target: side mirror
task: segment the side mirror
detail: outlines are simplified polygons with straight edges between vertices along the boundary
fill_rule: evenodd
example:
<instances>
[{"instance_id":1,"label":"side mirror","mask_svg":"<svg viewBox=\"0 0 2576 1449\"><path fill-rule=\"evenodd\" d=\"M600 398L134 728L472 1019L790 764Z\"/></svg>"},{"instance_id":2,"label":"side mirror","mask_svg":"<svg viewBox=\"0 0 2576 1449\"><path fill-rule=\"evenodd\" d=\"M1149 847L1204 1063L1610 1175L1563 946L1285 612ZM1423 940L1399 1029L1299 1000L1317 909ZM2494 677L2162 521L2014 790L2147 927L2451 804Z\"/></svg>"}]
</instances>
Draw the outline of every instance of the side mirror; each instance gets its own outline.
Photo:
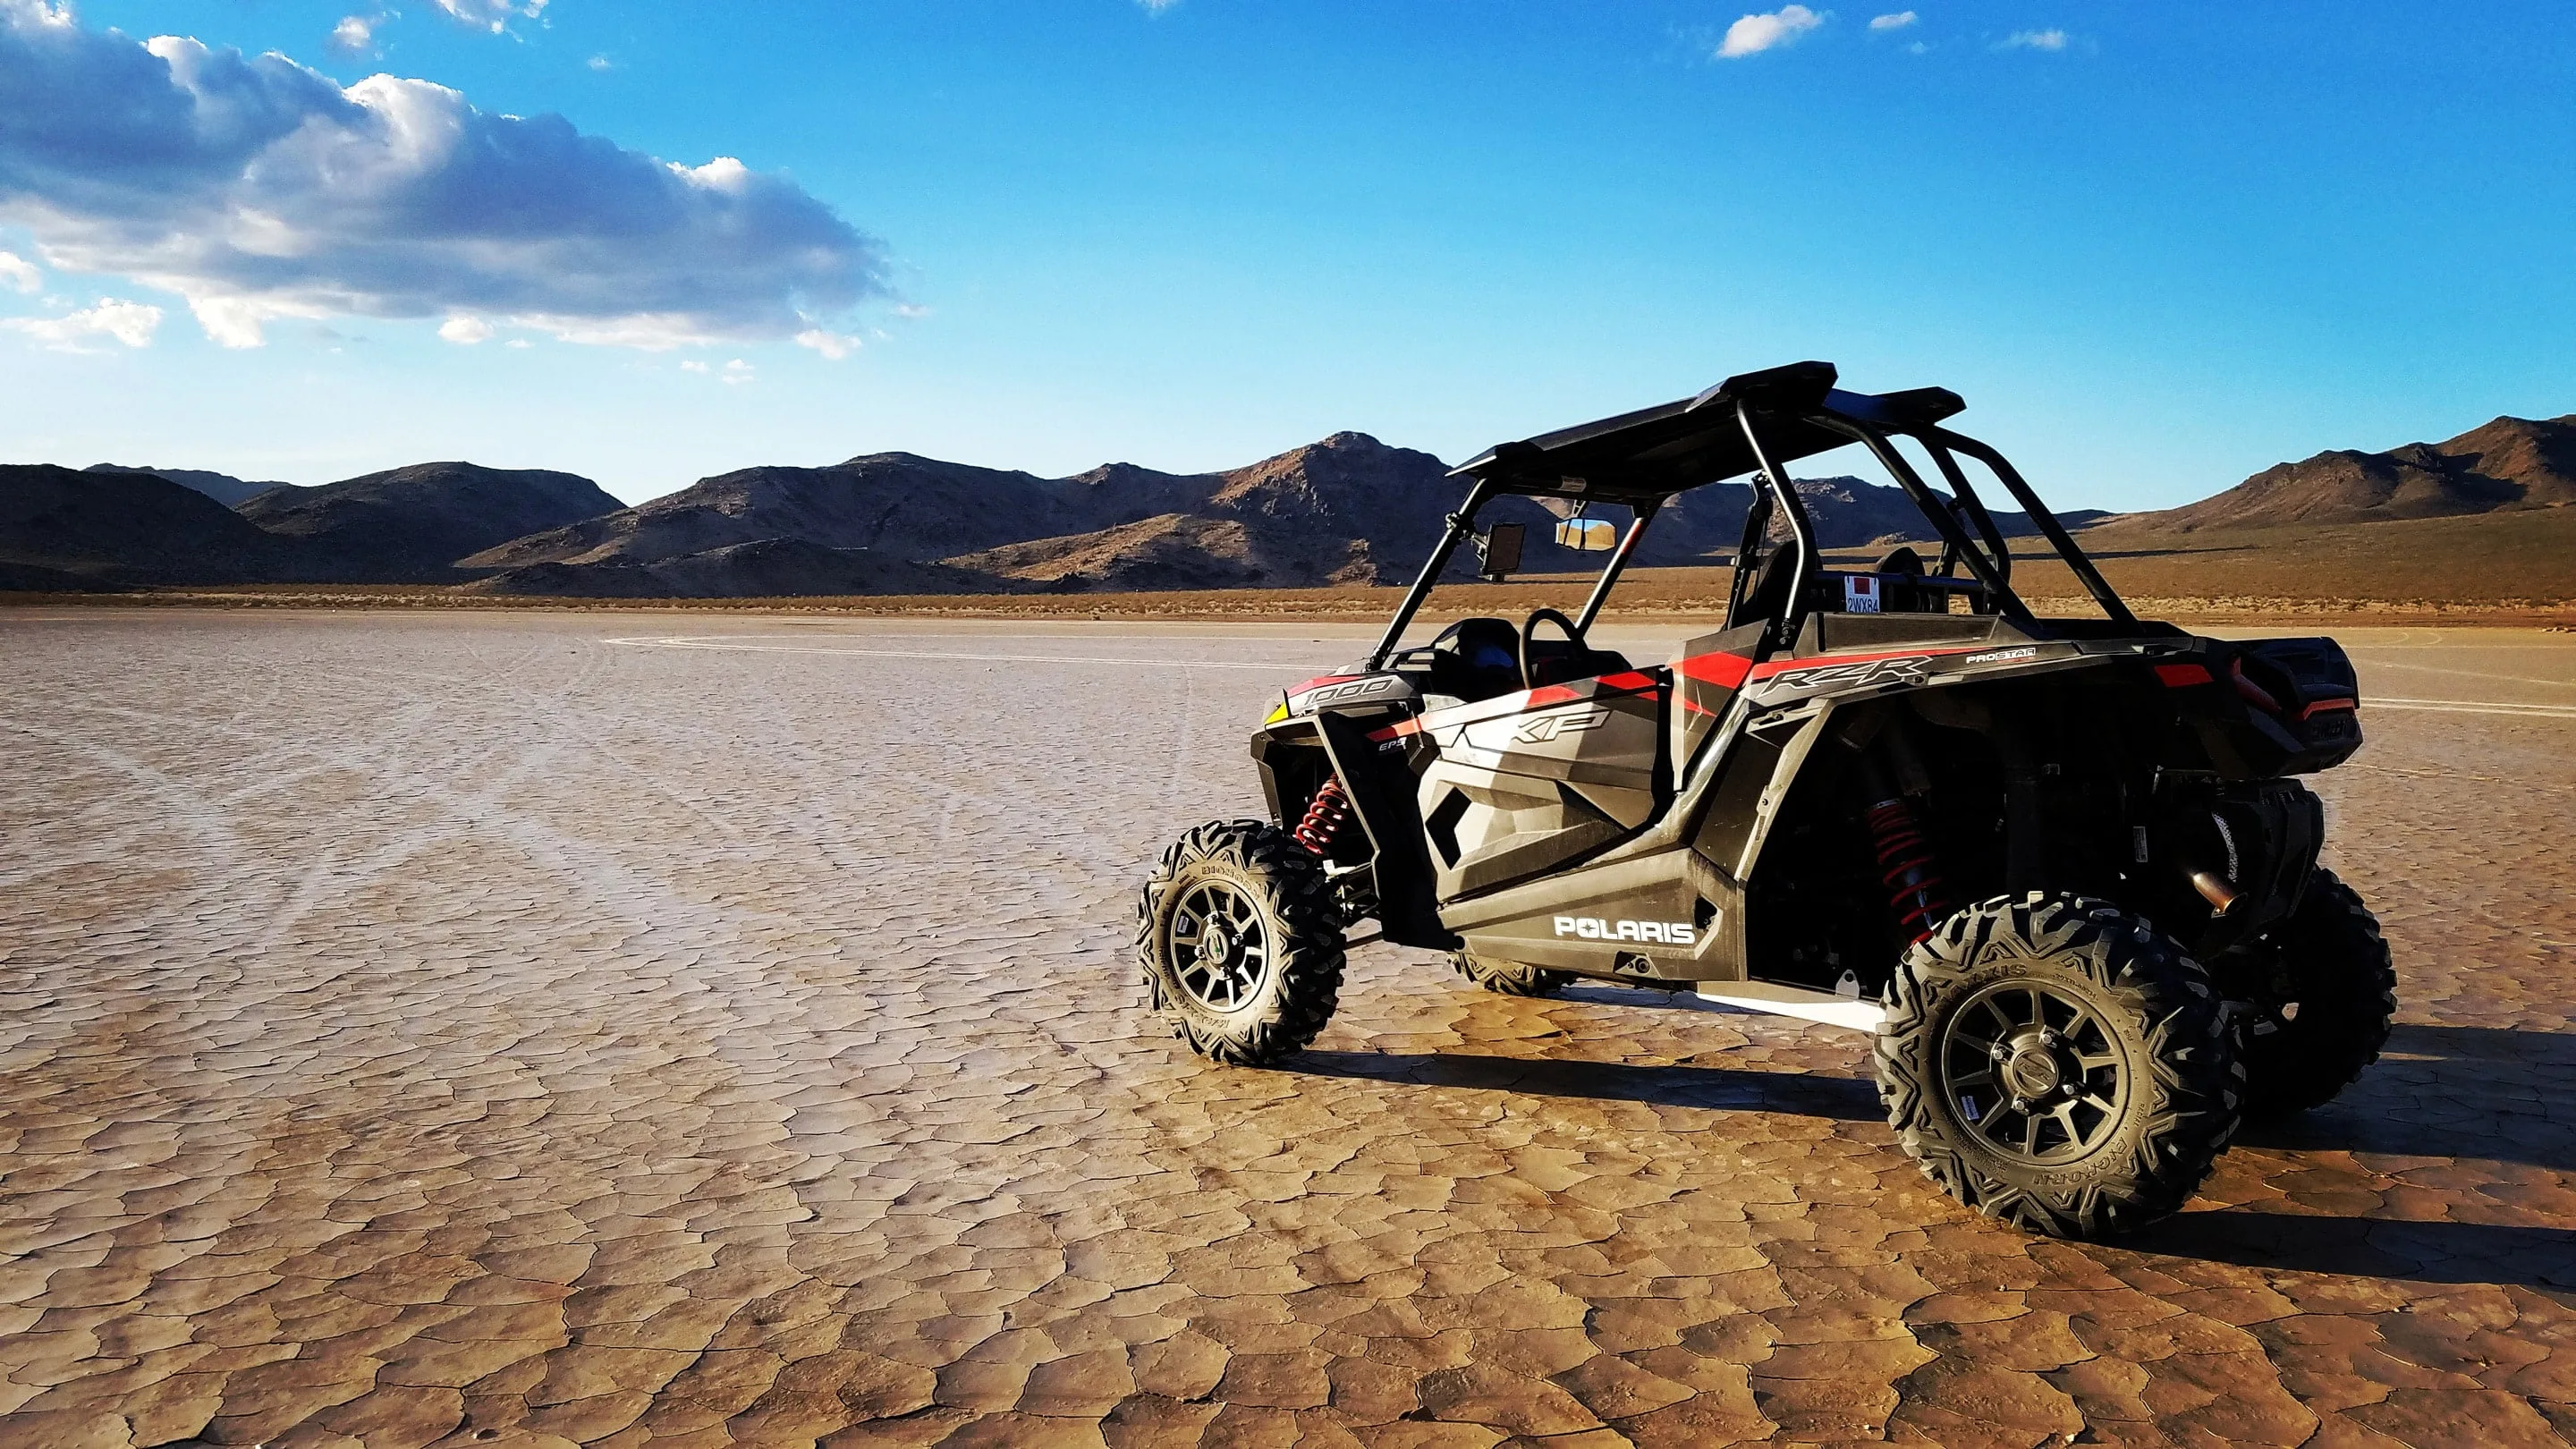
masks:
<instances>
[{"instance_id":1,"label":"side mirror","mask_svg":"<svg viewBox=\"0 0 2576 1449\"><path fill-rule=\"evenodd\" d=\"M1522 557L1525 526L1517 522L1496 522L1477 540L1481 562L1480 575L1489 581L1499 582L1519 569Z\"/></svg>"},{"instance_id":2,"label":"side mirror","mask_svg":"<svg viewBox=\"0 0 2576 1449\"><path fill-rule=\"evenodd\" d=\"M1617 530L1609 520L1576 518L1556 524L1555 541L1559 546L1578 551L1610 551L1617 545Z\"/></svg>"}]
</instances>

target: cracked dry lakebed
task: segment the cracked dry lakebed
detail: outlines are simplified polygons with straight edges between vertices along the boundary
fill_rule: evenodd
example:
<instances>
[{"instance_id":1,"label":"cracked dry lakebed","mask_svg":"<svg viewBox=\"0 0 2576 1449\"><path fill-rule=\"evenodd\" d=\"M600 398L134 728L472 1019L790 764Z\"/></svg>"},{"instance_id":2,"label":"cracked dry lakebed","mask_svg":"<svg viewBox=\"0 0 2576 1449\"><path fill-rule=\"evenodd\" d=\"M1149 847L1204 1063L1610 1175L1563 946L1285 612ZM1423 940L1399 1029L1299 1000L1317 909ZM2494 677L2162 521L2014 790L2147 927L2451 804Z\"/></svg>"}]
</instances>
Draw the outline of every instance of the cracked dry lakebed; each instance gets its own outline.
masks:
<instances>
[{"instance_id":1,"label":"cracked dry lakebed","mask_svg":"<svg viewBox=\"0 0 2576 1449\"><path fill-rule=\"evenodd\" d=\"M2403 1012L2385 1059L2330 1108L2246 1131L2186 1214L2116 1247L2037 1241L1973 1217L1921 1179L1880 1116L1862 1037L1602 986L1529 1001L1470 990L1429 953L1366 946L1317 1047L1278 1070L1213 1067L1188 1056L1149 1013L1127 948L1132 890L1161 844L1191 823L1260 808L1244 740L1280 686L1365 651L1356 629L486 613L469 616L15 609L0 628L0 1444L27 1445L1373 1444L2523 1445L2576 1435L2576 848L2576 637L2505 631L2352 630L2371 743L2325 777L2332 865L2375 905L2395 950Z\"/></svg>"}]
</instances>

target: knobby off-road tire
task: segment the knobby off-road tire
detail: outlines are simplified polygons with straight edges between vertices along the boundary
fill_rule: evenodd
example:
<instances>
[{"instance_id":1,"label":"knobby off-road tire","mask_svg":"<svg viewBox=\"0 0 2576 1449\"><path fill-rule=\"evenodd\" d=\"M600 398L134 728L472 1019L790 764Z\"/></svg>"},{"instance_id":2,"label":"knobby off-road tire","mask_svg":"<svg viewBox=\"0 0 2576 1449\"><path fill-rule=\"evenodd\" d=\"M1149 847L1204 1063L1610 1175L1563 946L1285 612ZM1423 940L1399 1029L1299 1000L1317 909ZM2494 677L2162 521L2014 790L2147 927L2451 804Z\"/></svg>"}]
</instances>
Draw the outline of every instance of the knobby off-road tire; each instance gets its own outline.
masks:
<instances>
[{"instance_id":1,"label":"knobby off-road tire","mask_svg":"<svg viewBox=\"0 0 2576 1449\"><path fill-rule=\"evenodd\" d=\"M1575 980L1574 974L1521 963L1485 962L1462 950L1452 952L1450 959L1453 969L1473 983L1489 991L1512 996L1535 997L1553 995Z\"/></svg>"},{"instance_id":2,"label":"knobby off-road tire","mask_svg":"<svg viewBox=\"0 0 2576 1449\"><path fill-rule=\"evenodd\" d=\"M1271 1064L1308 1046L1336 1009L1346 949L1340 913L1318 859L1286 832L1260 820L1242 820L1197 826L1166 850L1140 893L1135 946L1151 1001L1191 1050L1212 1060L1243 1065Z\"/></svg>"},{"instance_id":3,"label":"knobby off-road tire","mask_svg":"<svg viewBox=\"0 0 2576 1449\"><path fill-rule=\"evenodd\" d=\"M2257 995L2239 1018L2240 1052L2247 1072L2246 1111L2249 1116L2280 1116L2326 1104L2376 1060L2388 1038L2397 1004L2391 955L2374 918L2357 893L2324 868L2314 870L2298 907L2290 916L2219 963L2227 980L2252 986Z\"/></svg>"},{"instance_id":4,"label":"knobby off-road tire","mask_svg":"<svg viewBox=\"0 0 2576 1449\"><path fill-rule=\"evenodd\" d=\"M2226 1011L2202 967L2144 921L2098 899L2036 892L1988 900L1958 912L1906 953L1891 979L1876 1054L1883 1103L1904 1147L1931 1180L1968 1207L2035 1233L2094 1239L2131 1231L2177 1211L2206 1176L2238 1125L2244 1076Z\"/></svg>"}]
</instances>

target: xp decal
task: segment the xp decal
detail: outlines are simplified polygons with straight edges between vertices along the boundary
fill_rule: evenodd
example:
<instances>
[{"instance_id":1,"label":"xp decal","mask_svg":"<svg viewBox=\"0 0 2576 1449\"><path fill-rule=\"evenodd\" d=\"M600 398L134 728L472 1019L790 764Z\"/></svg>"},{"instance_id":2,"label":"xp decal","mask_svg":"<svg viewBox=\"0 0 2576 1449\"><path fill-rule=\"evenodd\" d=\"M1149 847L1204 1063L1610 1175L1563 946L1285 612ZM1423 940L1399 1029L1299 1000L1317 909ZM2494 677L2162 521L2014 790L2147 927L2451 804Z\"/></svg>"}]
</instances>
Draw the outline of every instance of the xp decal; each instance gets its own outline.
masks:
<instances>
[{"instance_id":1,"label":"xp decal","mask_svg":"<svg viewBox=\"0 0 2576 1449\"><path fill-rule=\"evenodd\" d=\"M1516 742L1528 744L1548 743L1564 735L1597 729L1609 721L1611 712L1605 707L1592 706L1581 710L1550 712L1528 716L1514 729L1512 737Z\"/></svg>"}]
</instances>

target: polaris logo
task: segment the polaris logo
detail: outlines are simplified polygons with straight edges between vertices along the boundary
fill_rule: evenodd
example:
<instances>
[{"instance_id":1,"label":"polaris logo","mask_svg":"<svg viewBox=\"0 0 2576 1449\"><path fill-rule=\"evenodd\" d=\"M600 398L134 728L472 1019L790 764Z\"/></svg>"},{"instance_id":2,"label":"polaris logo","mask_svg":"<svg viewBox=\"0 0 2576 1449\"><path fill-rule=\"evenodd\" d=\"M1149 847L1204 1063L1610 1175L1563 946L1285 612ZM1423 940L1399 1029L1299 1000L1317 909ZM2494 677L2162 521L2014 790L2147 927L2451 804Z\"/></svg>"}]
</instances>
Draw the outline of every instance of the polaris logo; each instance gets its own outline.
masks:
<instances>
[{"instance_id":1,"label":"polaris logo","mask_svg":"<svg viewBox=\"0 0 2576 1449\"><path fill-rule=\"evenodd\" d=\"M1572 936L1588 940L1623 941L1687 946L1696 944L1696 928L1687 923L1627 920L1610 921L1597 918L1581 918L1561 915L1553 918L1555 936L1561 937Z\"/></svg>"},{"instance_id":2,"label":"polaris logo","mask_svg":"<svg viewBox=\"0 0 2576 1449\"><path fill-rule=\"evenodd\" d=\"M1611 714L1606 707L1594 706L1584 710L1532 715L1523 720L1511 736L1518 743L1534 744L1551 742L1563 734L1592 730L1608 722Z\"/></svg>"}]
</instances>

